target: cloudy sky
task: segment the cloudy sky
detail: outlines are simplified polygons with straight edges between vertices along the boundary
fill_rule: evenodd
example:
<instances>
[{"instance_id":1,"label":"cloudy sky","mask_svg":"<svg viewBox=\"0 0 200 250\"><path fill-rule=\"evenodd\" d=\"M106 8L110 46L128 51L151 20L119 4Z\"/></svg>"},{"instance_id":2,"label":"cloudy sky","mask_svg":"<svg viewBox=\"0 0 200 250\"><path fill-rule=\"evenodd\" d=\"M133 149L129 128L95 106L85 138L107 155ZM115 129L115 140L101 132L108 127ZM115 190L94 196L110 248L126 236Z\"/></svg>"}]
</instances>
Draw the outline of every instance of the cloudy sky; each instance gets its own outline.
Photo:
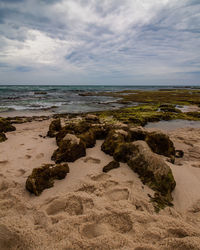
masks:
<instances>
[{"instance_id":1,"label":"cloudy sky","mask_svg":"<svg viewBox=\"0 0 200 250\"><path fill-rule=\"evenodd\" d=\"M133 85L148 84L185 84L189 85L200 84L200 0L0 0L0 84L109 84Z\"/></svg>"}]
</instances>

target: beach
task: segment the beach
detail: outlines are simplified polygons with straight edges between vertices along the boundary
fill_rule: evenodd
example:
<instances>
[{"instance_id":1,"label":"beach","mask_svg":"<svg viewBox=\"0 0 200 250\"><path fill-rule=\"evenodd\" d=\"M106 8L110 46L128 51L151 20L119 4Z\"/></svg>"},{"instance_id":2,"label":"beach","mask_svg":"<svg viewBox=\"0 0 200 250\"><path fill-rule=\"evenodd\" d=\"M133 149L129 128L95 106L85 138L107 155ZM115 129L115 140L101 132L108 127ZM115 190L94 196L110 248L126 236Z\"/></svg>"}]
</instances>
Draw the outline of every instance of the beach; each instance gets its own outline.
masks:
<instances>
[{"instance_id":1,"label":"beach","mask_svg":"<svg viewBox=\"0 0 200 250\"><path fill-rule=\"evenodd\" d=\"M153 196L154 191L142 183L138 175L125 163L120 163L120 167L112 170L107 173L102 172L103 167L114 158L101 150L102 140L97 140L94 147L86 149L86 155L74 161L68 163L70 171L64 179L55 181L54 186L44 190L39 196L29 193L25 187L26 181L33 169L39 167L43 164L54 163L51 159L52 153L57 147L55 138L46 137L52 118L45 120L41 119L14 125L17 130L5 133L8 139L0 144L0 173L1 177L0 188L0 215L0 243L1 249L138 249L199 249L200 241L200 210L199 206L200 196L200 170L199 161L200 139L200 128L177 128L173 130L163 130L173 142L176 149L183 150L184 154L183 158L177 158L174 164L168 162L166 157L161 156L172 171L176 182L176 186L172 193L174 206L161 209L158 214L148 196ZM67 119L62 119L62 126ZM148 132L156 129L148 128Z\"/></svg>"}]
</instances>

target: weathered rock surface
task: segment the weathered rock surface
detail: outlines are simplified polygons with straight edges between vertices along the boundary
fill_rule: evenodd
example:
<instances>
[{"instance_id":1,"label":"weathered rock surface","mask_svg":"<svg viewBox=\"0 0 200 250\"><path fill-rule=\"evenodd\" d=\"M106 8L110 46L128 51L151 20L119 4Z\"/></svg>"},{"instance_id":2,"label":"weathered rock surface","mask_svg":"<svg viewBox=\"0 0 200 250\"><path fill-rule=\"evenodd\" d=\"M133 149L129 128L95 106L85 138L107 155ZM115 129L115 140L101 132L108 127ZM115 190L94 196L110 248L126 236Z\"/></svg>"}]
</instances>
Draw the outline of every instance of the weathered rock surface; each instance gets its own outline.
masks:
<instances>
[{"instance_id":1,"label":"weathered rock surface","mask_svg":"<svg viewBox=\"0 0 200 250\"><path fill-rule=\"evenodd\" d=\"M133 141L141 140L145 140L145 139L147 135L147 131L142 127L137 127L133 128L130 128L129 130L130 136L130 140Z\"/></svg>"},{"instance_id":2,"label":"weathered rock surface","mask_svg":"<svg viewBox=\"0 0 200 250\"><path fill-rule=\"evenodd\" d=\"M91 114L87 114L85 118L87 120L85 121L94 122L99 122L99 120L98 116Z\"/></svg>"},{"instance_id":3,"label":"weathered rock surface","mask_svg":"<svg viewBox=\"0 0 200 250\"><path fill-rule=\"evenodd\" d=\"M154 132L148 133L145 140L154 153L155 153L169 157L173 160L175 156L175 148L173 143L169 138L169 136L161 132L156 132L158 131Z\"/></svg>"},{"instance_id":4,"label":"weathered rock surface","mask_svg":"<svg viewBox=\"0 0 200 250\"><path fill-rule=\"evenodd\" d=\"M11 123L10 121L4 118L0 118L0 132L4 132L15 131L16 129Z\"/></svg>"},{"instance_id":5,"label":"weathered rock surface","mask_svg":"<svg viewBox=\"0 0 200 250\"><path fill-rule=\"evenodd\" d=\"M44 189L46 189L52 187L54 184L54 180L56 179L60 180L65 178L66 174L69 173L69 168L67 163L63 164L56 164L58 165L46 164L42 166L43 167L33 169L32 174L27 178L26 185L26 189L30 192L35 194L36 195L40 195Z\"/></svg>"},{"instance_id":6,"label":"weathered rock surface","mask_svg":"<svg viewBox=\"0 0 200 250\"><path fill-rule=\"evenodd\" d=\"M66 162L73 162L79 158L82 157L86 155L86 149L85 145L81 140L81 139L77 137L73 134L67 134L58 144L58 149L54 151L54 152L51 159L57 163Z\"/></svg>"},{"instance_id":7,"label":"weathered rock surface","mask_svg":"<svg viewBox=\"0 0 200 250\"><path fill-rule=\"evenodd\" d=\"M124 143L128 136L128 133L126 131L122 130L111 130L108 134L106 138L101 147L102 151L112 156L114 153L116 149L116 148L120 146L120 144Z\"/></svg>"},{"instance_id":8,"label":"weathered rock surface","mask_svg":"<svg viewBox=\"0 0 200 250\"><path fill-rule=\"evenodd\" d=\"M139 174L139 176L144 184L146 184L154 190L158 192L163 196L167 197L170 202L172 200L171 193L175 187L176 185L172 172L169 166L165 163L163 159L156 154L151 151L151 150L145 141L137 141L132 143L133 147L133 152L132 156L128 162L128 164L135 172Z\"/></svg>"},{"instance_id":9,"label":"weathered rock surface","mask_svg":"<svg viewBox=\"0 0 200 250\"><path fill-rule=\"evenodd\" d=\"M0 132L0 142L5 142L3 141L7 140L6 135L2 132Z\"/></svg>"},{"instance_id":10,"label":"weathered rock surface","mask_svg":"<svg viewBox=\"0 0 200 250\"><path fill-rule=\"evenodd\" d=\"M88 130L88 131L82 134L77 136L77 137L81 139L81 141L85 144L86 148L91 148L95 146L96 142L96 137L94 131L91 129Z\"/></svg>"},{"instance_id":11,"label":"weathered rock surface","mask_svg":"<svg viewBox=\"0 0 200 250\"><path fill-rule=\"evenodd\" d=\"M50 123L49 128L49 130L47 134L47 136L51 137L55 137L57 133L61 130L61 120L58 118L54 120Z\"/></svg>"},{"instance_id":12,"label":"weathered rock surface","mask_svg":"<svg viewBox=\"0 0 200 250\"><path fill-rule=\"evenodd\" d=\"M119 162L115 161L112 161L109 163L105 166L104 165L103 172L105 172L106 173L113 169L117 168L121 167L120 166Z\"/></svg>"}]
</instances>

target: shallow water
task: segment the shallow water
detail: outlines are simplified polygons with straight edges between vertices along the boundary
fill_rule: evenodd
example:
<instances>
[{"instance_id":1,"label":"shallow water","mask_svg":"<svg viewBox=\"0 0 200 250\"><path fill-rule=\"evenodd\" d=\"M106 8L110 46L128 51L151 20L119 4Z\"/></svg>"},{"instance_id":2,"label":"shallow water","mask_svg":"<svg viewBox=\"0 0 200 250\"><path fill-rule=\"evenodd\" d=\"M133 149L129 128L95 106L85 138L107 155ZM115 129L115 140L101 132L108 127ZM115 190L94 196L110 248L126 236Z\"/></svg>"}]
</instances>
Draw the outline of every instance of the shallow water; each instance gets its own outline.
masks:
<instances>
[{"instance_id":1,"label":"shallow water","mask_svg":"<svg viewBox=\"0 0 200 250\"><path fill-rule=\"evenodd\" d=\"M172 130L180 128L200 128L200 121L193 121L178 119L180 120L163 121L155 122L151 122L146 125L145 128L153 128L165 130Z\"/></svg>"}]
</instances>

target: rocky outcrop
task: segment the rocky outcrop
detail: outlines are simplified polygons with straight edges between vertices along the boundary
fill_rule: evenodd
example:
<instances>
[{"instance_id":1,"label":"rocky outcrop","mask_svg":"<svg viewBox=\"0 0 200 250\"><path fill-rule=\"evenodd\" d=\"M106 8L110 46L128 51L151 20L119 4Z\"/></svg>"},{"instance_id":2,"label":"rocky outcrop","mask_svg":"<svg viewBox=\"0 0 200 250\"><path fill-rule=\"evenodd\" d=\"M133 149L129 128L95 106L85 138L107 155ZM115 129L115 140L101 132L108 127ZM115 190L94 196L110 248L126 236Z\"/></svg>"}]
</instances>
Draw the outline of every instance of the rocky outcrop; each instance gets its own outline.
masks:
<instances>
[{"instance_id":1,"label":"rocky outcrop","mask_svg":"<svg viewBox=\"0 0 200 250\"><path fill-rule=\"evenodd\" d=\"M66 174L69 173L69 168L67 163L63 164L59 164L55 165L51 164L46 164L39 168L37 168L33 169L32 174L29 176L28 177L26 183L26 189L30 192L36 194L34 195L39 195L41 194L43 190L48 188L53 187L54 183L55 178L56 179L60 180L65 178Z\"/></svg>"},{"instance_id":2,"label":"rocky outcrop","mask_svg":"<svg viewBox=\"0 0 200 250\"><path fill-rule=\"evenodd\" d=\"M85 145L86 148L91 148L95 146L96 142L96 137L94 131L91 129L88 130L88 131L82 134L77 136L77 137L81 139L81 140Z\"/></svg>"},{"instance_id":3,"label":"rocky outcrop","mask_svg":"<svg viewBox=\"0 0 200 250\"><path fill-rule=\"evenodd\" d=\"M58 118L54 120L50 123L49 128L49 130L47 134L47 136L51 137L55 137L57 133L61 130L62 126L61 128L61 120Z\"/></svg>"},{"instance_id":4,"label":"rocky outcrop","mask_svg":"<svg viewBox=\"0 0 200 250\"><path fill-rule=\"evenodd\" d=\"M6 132L15 131L16 129L11 123L10 121L4 118L0 118L0 132Z\"/></svg>"},{"instance_id":5,"label":"rocky outcrop","mask_svg":"<svg viewBox=\"0 0 200 250\"><path fill-rule=\"evenodd\" d=\"M97 116L93 114L87 114L85 118L87 122L88 121L91 122L95 122L99 123L99 119L98 116Z\"/></svg>"},{"instance_id":6,"label":"rocky outcrop","mask_svg":"<svg viewBox=\"0 0 200 250\"><path fill-rule=\"evenodd\" d=\"M130 137L130 141L145 140L145 139L147 135L147 131L142 127L132 127L134 128L130 128L129 131Z\"/></svg>"},{"instance_id":7,"label":"rocky outcrop","mask_svg":"<svg viewBox=\"0 0 200 250\"><path fill-rule=\"evenodd\" d=\"M6 135L2 132L0 132L0 142L5 142L3 141L7 140Z\"/></svg>"},{"instance_id":8,"label":"rocky outcrop","mask_svg":"<svg viewBox=\"0 0 200 250\"><path fill-rule=\"evenodd\" d=\"M85 145L80 138L77 137L73 134L67 134L58 144L58 149L54 151L54 152L51 159L57 163L66 162L73 162L79 158L82 157L86 155L86 149Z\"/></svg>"},{"instance_id":9,"label":"rocky outcrop","mask_svg":"<svg viewBox=\"0 0 200 250\"><path fill-rule=\"evenodd\" d=\"M153 152L158 154L163 155L167 157L170 157L172 162L174 162L175 156L175 148L173 143L169 138L169 136L161 132L156 132L158 131L154 132L148 133L145 139L145 140Z\"/></svg>"},{"instance_id":10,"label":"rocky outcrop","mask_svg":"<svg viewBox=\"0 0 200 250\"><path fill-rule=\"evenodd\" d=\"M137 141L132 143L132 146L133 152L132 156L128 162L129 167L135 172L139 174L139 176L144 184L146 184L154 190L158 192L160 194L165 197L170 201L172 200L171 192L172 192L176 185L172 172L169 166L165 163L163 159L156 154L152 152L146 142L142 141Z\"/></svg>"},{"instance_id":11,"label":"rocky outcrop","mask_svg":"<svg viewBox=\"0 0 200 250\"><path fill-rule=\"evenodd\" d=\"M121 167L120 166L119 162L115 161L112 161L109 163L105 166L104 165L103 172L105 172L106 173L113 169L117 168Z\"/></svg>"},{"instance_id":12,"label":"rocky outcrop","mask_svg":"<svg viewBox=\"0 0 200 250\"><path fill-rule=\"evenodd\" d=\"M125 143L125 139L126 141L128 137L128 133L126 131L122 130L116 130L112 129L108 134L104 142L101 147L102 151L109 155L113 156L114 153L117 148L118 147L122 144Z\"/></svg>"}]
</instances>

